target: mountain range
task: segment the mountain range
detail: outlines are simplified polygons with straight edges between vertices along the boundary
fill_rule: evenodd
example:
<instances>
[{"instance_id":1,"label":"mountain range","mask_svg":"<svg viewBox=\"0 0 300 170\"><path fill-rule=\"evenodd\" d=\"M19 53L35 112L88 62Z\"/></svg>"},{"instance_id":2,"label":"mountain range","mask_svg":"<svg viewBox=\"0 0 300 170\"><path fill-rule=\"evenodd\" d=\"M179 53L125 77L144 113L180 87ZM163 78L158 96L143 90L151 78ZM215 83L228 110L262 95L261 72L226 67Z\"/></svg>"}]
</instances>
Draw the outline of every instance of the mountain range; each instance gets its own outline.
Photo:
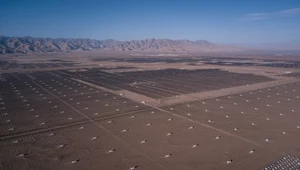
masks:
<instances>
[{"instance_id":1,"label":"mountain range","mask_svg":"<svg viewBox=\"0 0 300 170\"><path fill-rule=\"evenodd\" d=\"M93 51L102 50L123 51L146 52L163 52L167 53L186 52L225 52L240 51L244 49L237 47L218 44L212 43L205 40L192 41L188 40L152 39L139 40L123 41L119 41L110 39L106 40L81 39L63 38L46 38L24 37L12 37L0 36L0 54L7 54L20 53L24 54L37 53L62 52L83 51Z\"/></svg>"}]
</instances>

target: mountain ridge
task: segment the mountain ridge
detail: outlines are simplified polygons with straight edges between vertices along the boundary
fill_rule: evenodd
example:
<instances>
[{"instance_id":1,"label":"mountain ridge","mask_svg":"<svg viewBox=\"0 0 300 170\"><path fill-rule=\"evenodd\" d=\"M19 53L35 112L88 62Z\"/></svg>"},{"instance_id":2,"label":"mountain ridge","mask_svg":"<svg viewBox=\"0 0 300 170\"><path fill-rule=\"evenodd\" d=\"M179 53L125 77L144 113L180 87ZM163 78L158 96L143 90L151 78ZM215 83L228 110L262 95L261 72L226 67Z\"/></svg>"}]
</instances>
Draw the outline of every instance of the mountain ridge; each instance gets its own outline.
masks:
<instances>
[{"instance_id":1,"label":"mountain ridge","mask_svg":"<svg viewBox=\"0 0 300 170\"><path fill-rule=\"evenodd\" d=\"M238 51L243 49L241 48L217 44L204 40L191 41L189 40L180 40L160 39L150 38L142 40L137 40L121 41L110 39L102 40L98 40L86 38L51 38L31 37L27 36L23 37L14 37L0 36L0 54L8 54L19 53L23 54L38 53L61 52L84 51L108 50L117 51L123 51L146 52L211 52L221 52Z\"/></svg>"}]
</instances>

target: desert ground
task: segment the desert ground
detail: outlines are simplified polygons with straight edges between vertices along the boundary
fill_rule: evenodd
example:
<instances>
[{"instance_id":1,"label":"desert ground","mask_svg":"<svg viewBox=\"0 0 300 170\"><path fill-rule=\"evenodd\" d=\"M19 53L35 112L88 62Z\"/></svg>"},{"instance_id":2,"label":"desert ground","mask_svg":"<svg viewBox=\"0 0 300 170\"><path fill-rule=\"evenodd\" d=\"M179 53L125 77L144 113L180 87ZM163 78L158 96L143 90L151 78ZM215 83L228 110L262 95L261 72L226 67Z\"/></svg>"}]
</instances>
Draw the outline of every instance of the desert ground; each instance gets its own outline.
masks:
<instances>
[{"instance_id":1,"label":"desert ground","mask_svg":"<svg viewBox=\"0 0 300 170\"><path fill-rule=\"evenodd\" d=\"M201 55L158 57L148 56L133 56L129 54L121 58L119 53L114 56L90 54L84 58L70 54L54 54L45 56L0 57L0 170L7 170L97 170L115 169L120 170L146 169L151 170L161 169L170 170L211 170L222 169L245 170L259 169L263 170L280 169L300 169L300 59L295 56L274 57L270 56L213 56Z\"/></svg>"}]
</instances>

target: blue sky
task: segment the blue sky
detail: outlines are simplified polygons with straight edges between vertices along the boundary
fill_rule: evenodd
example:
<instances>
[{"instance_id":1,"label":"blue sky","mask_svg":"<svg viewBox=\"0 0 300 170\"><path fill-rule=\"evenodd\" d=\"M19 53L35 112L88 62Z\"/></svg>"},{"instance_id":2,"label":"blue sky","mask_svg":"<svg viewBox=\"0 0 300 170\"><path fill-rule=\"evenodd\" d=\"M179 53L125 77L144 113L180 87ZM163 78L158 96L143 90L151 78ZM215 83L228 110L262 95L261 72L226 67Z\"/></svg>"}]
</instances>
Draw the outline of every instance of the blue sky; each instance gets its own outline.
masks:
<instances>
[{"instance_id":1,"label":"blue sky","mask_svg":"<svg viewBox=\"0 0 300 170\"><path fill-rule=\"evenodd\" d=\"M221 43L243 44L266 43L300 43L300 0L0 0L0 35L11 36L20 36L76 38L108 39L125 40L152 38L187 39L192 40L197 40L204 39L212 42Z\"/></svg>"}]
</instances>

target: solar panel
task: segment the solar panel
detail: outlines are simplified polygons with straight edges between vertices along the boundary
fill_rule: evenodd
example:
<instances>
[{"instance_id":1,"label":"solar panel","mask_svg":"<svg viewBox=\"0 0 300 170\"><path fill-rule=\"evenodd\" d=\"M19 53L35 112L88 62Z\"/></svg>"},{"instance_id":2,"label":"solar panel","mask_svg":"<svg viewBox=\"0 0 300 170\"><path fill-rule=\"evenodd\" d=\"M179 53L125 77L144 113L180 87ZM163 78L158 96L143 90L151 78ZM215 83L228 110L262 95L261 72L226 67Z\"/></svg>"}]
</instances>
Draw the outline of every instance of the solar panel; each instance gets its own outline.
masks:
<instances>
[{"instance_id":1,"label":"solar panel","mask_svg":"<svg viewBox=\"0 0 300 170\"><path fill-rule=\"evenodd\" d=\"M276 161L269 165L265 168L262 170L300 170L300 159L296 157L289 155L284 156L283 158Z\"/></svg>"}]
</instances>

